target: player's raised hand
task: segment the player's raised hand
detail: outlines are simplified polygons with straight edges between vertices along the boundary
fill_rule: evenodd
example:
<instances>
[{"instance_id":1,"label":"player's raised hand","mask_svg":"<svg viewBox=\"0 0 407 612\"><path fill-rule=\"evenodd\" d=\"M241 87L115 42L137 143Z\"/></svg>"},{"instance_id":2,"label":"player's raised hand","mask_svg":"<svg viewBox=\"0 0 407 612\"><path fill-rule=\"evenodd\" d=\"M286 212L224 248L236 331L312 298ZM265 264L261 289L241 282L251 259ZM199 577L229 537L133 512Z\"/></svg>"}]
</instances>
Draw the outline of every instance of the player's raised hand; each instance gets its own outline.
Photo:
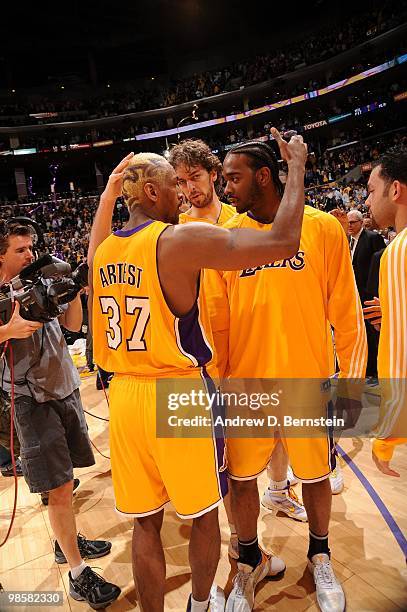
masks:
<instances>
[{"instance_id":1,"label":"player's raised hand","mask_svg":"<svg viewBox=\"0 0 407 612\"><path fill-rule=\"evenodd\" d=\"M284 139L278 130L273 126L270 131L279 146L281 157L290 165L294 163L297 163L305 166L305 162L307 158L307 146L304 142L302 136L296 134L292 136L288 142Z\"/></svg>"},{"instance_id":2,"label":"player's raised hand","mask_svg":"<svg viewBox=\"0 0 407 612\"><path fill-rule=\"evenodd\" d=\"M134 155L134 152L130 153L124 158L121 161L114 169L110 175L108 182L102 195L107 198L115 200L122 195L123 177L124 172Z\"/></svg>"}]
</instances>

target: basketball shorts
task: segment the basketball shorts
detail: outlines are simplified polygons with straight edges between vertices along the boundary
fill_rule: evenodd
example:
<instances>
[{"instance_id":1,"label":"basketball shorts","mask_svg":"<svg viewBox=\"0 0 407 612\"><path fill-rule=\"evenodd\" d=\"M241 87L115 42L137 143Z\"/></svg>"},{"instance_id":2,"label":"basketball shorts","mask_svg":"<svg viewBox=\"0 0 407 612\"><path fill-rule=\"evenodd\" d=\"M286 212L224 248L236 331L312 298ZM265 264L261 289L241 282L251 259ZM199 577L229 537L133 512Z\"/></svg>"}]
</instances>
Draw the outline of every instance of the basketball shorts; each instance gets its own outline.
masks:
<instances>
[{"instance_id":1,"label":"basketball shorts","mask_svg":"<svg viewBox=\"0 0 407 612\"><path fill-rule=\"evenodd\" d=\"M156 434L156 379L119 375L115 375L110 385L109 399L110 407L110 441L112 476L116 507L118 512L128 517L142 517L151 515L162 510L167 502L171 502L180 518L196 518L218 506L227 491L227 481L224 460L224 442L222 438L159 438Z\"/></svg>"},{"instance_id":2,"label":"basketball shorts","mask_svg":"<svg viewBox=\"0 0 407 612\"><path fill-rule=\"evenodd\" d=\"M317 482L326 479L336 466L336 457L333 439L327 435L326 437L310 438L281 438L287 452L294 475L301 481L305 483ZM257 478L270 462L275 445L279 439L269 438L228 438L226 448L228 474L230 478L238 480L249 480Z\"/></svg>"}]
</instances>

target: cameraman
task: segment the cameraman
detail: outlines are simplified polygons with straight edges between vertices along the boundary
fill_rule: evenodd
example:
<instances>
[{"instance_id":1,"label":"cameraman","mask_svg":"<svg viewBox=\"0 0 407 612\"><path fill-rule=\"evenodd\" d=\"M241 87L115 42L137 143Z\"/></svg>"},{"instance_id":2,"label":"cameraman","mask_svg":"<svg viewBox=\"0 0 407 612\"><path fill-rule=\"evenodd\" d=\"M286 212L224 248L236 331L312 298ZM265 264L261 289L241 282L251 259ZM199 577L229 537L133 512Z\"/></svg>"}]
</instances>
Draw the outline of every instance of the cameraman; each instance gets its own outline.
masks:
<instances>
[{"instance_id":1,"label":"cameraman","mask_svg":"<svg viewBox=\"0 0 407 612\"><path fill-rule=\"evenodd\" d=\"M11 340L13 355L15 399L15 423L21 447L21 459L23 474L31 492L38 493L49 491L49 503L48 508L50 523L56 538L55 549L55 560L59 563L69 562L70 595L77 600L85 600L92 606L103 607L116 599L120 593L120 589L102 578L83 562L83 558L96 558L110 553L111 543L104 541L90 541L77 534L72 504L73 480L73 467L89 467L95 463L79 393L80 379L69 355L60 324L73 331L79 330L82 322L82 307L78 294L59 318L43 324L26 320L21 317L19 302L15 302L14 311L9 321L0 326L0 342ZM33 245L31 231L27 226L10 225L0 237L0 287L21 273L22 269L33 261ZM8 363L4 360L1 386L6 391L10 390L10 352L6 351Z\"/></svg>"}]
</instances>

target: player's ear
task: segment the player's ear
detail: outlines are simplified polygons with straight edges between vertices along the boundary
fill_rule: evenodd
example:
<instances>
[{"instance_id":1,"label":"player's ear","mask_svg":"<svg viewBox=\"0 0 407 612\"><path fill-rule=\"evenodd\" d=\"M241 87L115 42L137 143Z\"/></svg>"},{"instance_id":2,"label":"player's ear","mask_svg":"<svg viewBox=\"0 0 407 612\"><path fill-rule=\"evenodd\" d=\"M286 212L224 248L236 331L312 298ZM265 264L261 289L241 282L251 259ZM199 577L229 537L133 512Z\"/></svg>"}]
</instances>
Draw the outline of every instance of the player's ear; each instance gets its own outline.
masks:
<instances>
[{"instance_id":1,"label":"player's ear","mask_svg":"<svg viewBox=\"0 0 407 612\"><path fill-rule=\"evenodd\" d=\"M144 191L146 195L151 201L156 202L157 202L158 196L158 191L155 185L151 182L146 182L144 185Z\"/></svg>"},{"instance_id":2,"label":"player's ear","mask_svg":"<svg viewBox=\"0 0 407 612\"><path fill-rule=\"evenodd\" d=\"M265 186L270 182L271 178L271 173L269 168L265 166L264 166L260 168L259 168L256 173L256 177L258 182L261 186Z\"/></svg>"},{"instance_id":3,"label":"player's ear","mask_svg":"<svg viewBox=\"0 0 407 612\"><path fill-rule=\"evenodd\" d=\"M215 184L216 180L217 182L218 175L217 171L214 169L212 169L209 174L210 174L210 178L212 183Z\"/></svg>"},{"instance_id":4,"label":"player's ear","mask_svg":"<svg viewBox=\"0 0 407 612\"><path fill-rule=\"evenodd\" d=\"M390 190L390 192L392 196L393 201L397 202L400 198L402 194L403 187L400 181L396 180L392 183Z\"/></svg>"}]
</instances>

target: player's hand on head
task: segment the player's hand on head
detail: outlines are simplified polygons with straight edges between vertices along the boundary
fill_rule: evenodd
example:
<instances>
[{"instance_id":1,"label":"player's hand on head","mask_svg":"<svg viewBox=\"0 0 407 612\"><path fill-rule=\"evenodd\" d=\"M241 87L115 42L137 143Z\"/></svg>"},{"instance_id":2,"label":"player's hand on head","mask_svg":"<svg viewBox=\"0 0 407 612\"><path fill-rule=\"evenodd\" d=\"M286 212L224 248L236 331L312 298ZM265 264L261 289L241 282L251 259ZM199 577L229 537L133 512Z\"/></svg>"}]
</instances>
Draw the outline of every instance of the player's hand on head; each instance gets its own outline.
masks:
<instances>
[{"instance_id":1,"label":"player's hand on head","mask_svg":"<svg viewBox=\"0 0 407 612\"><path fill-rule=\"evenodd\" d=\"M284 140L280 132L273 126L270 130L272 135L278 144L281 156L288 164L297 163L305 166L305 162L307 158L307 146L302 137L294 132L289 141Z\"/></svg>"},{"instance_id":2,"label":"player's hand on head","mask_svg":"<svg viewBox=\"0 0 407 612\"><path fill-rule=\"evenodd\" d=\"M134 153L132 152L122 159L120 163L115 167L109 177L108 182L103 193L104 196L109 198L116 199L121 196L122 192L123 180L123 175L131 160L134 156Z\"/></svg>"},{"instance_id":3,"label":"player's hand on head","mask_svg":"<svg viewBox=\"0 0 407 612\"><path fill-rule=\"evenodd\" d=\"M32 321L28 321L22 318L20 314L20 304L16 301L14 305L14 308L12 316L7 324L8 334L9 338L20 339L27 338L31 336L36 330L42 327L41 323Z\"/></svg>"}]
</instances>

